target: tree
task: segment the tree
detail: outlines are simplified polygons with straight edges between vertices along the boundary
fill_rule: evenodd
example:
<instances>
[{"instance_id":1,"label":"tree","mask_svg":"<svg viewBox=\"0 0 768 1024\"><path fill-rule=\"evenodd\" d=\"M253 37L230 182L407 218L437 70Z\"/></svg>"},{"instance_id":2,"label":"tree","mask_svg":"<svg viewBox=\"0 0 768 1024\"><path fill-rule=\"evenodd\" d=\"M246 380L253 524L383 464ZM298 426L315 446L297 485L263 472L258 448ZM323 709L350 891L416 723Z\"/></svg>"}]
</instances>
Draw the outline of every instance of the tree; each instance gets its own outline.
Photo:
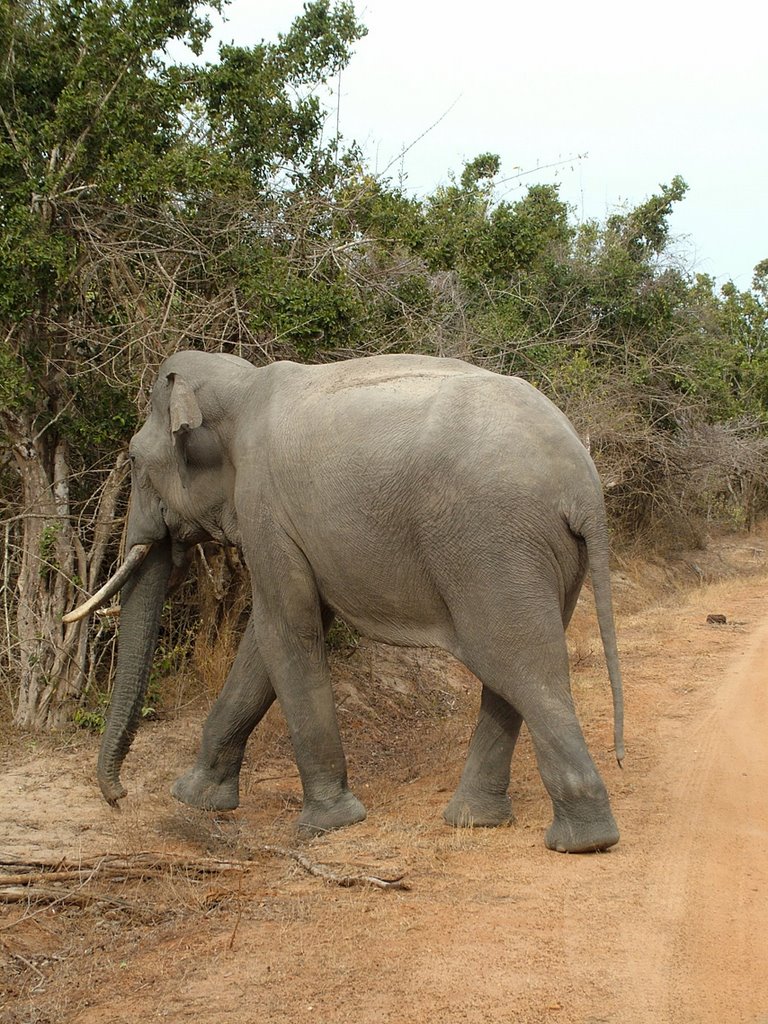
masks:
<instances>
[{"instance_id":1,"label":"tree","mask_svg":"<svg viewBox=\"0 0 768 1024\"><path fill-rule=\"evenodd\" d=\"M729 350L734 353L738 380L738 398L753 414L763 418L768 417L768 259L756 266L751 291L739 291L731 281L722 286L720 304L721 330Z\"/></svg>"},{"instance_id":2,"label":"tree","mask_svg":"<svg viewBox=\"0 0 768 1024\"><path fill-rule=\"evenodd\" d=\"M0 12L0 431L11 450L19 484L20 512L11 525L18 549L16 636L20 681L15 721L24 726L54 726L65 720L81 697L93 656L84 626L60 624L79 587L93 588L105 559L114 554L114 521L127 468L120 452L133 429L146 371L179 343L251 343L258 352L258 316L242 315L241 299L264 253L264 221L269 219L270 182L310 180L323 172L320 109L311 90L349 59L351 44L363 33L347 3L332 9L326 0L309 3L286 35L250 50L223 48L218 63L201 67L172 64L164 55L170 41L183 40L197 53L211 26L194 0L6 0Z\"/></svg>"}]
</instances>

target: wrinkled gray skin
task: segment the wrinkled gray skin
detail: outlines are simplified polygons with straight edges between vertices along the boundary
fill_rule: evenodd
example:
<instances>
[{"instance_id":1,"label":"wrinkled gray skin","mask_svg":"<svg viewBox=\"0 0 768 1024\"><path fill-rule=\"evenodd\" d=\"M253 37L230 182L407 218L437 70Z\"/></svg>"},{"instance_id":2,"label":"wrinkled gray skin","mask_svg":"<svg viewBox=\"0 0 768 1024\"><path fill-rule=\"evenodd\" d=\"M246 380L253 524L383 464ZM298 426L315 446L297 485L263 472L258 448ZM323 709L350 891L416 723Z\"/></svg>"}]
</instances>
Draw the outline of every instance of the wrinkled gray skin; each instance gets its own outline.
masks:
<instances>
[{"instance_id":1,"label":"wrinkled gray skin","mask_svg":"<svg viewBox=\"0 0 768 1024\"><path fill-rule=\"evenodd\" d=\"M123 590L117 678L97 770L102 792L112 804L125 794L118 775L138 723L169 574L189 546L210 538L240 548L252 578L253 605L248 627L225 685L204 726L198 762L172 787L176 798L193 806L222 810L237 807L239 774L247 739L277 695L289 726L305 795L299 825L312 833L362 821L366 810L348 788L323 637L336 612L367 637L397 645L442 647L463 662L482 682L481 709L460 783L444 814L453 825L497 825L510 820L510 761L522 720L526 721L555 814L545 844L559 851L603 850L619 841L605 787L593 764L574 713L564 634L589 564L613 691L617 758L623 757L621 687L610 596L607 535L601 487L591 459L564 415L521 379L503 377L454 360L414 356L380 356L315 367L281 362L260 369L234 356L182 351L164 362L152 394L149 418L130 443L133 475L127 546L152 543L152 551Z\"/></svg>"}]
</instances>

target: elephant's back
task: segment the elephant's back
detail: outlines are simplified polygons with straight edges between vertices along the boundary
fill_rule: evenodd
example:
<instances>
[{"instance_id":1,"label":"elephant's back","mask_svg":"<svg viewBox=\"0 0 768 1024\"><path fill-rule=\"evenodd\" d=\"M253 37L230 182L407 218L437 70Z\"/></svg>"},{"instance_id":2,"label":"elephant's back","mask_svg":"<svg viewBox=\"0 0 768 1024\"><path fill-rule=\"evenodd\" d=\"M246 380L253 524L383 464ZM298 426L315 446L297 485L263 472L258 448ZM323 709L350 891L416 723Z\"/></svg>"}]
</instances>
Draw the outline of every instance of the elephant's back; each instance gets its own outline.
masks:
<instances>
[{"instance_id":1,"label":"elephant's back","mask_svg":"<svg viewBox=\"0 0 768 1024\"><path fill-rule=\"evenodd\" d=\"M358 475L379 484L395 475L400 481L448 478L471 489L487 489L498 484L519 488L526 479L540 492L542 480L586 478L594 471L589 456L566 416L537 389L521 378L500 375L458 360L416 355L385 355L321 365L274 364L283 367L268 423L270 453L304 476L316 479L327 471L331 477Z\"/></svg>"},{"instance_id":2,"label":"elephant's back","mask_svg":"<svg viewBox=\"0 0 768 1024\"><path fill-rule=\"evenodd\" d=\"M573 430L567 418L537 389L521 378L501 375L458 359L407 354L367 357L320 365L276 364L291 368L291 374L283 377L279 407L295 424L302 420L320 427L326 420L354 418L360 428L402 427L410 430L412 425L449 435L454 431L469 431L479 437L507 430L523 435Z\"/></svg>"}]
</instances>

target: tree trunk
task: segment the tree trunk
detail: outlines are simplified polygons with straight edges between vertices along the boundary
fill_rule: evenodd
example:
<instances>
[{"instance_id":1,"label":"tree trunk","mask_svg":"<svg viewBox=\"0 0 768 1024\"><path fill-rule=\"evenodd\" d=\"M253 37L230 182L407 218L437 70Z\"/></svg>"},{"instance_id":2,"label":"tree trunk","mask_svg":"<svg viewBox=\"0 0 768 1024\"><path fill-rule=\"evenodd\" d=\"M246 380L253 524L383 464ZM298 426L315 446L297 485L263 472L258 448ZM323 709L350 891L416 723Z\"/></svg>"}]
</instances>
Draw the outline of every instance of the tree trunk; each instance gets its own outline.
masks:
<instances>
[{"instance_id":1,"label":"tree trunk","mask_svg":"<svg viewBox=\"0 0 768 1024\"><path fill-rule=\"evenodd\" d=\"M90 589L99 575L113 527L115 506L125 474L125 457L118 460L100 493L95 512L96 526L89 558L73 526L70 493L70 471L66 441L52 431L35 435L32 421L14 417L14 452L23 494L21 561L17 583L16 643L18 652L19 689L13 722L23 727L35 729L55 729L70 720L81 698L87 678L88 648L88 620L64 626L61 619L74 602L77 582Z\"/></svg>"}]
</instances>

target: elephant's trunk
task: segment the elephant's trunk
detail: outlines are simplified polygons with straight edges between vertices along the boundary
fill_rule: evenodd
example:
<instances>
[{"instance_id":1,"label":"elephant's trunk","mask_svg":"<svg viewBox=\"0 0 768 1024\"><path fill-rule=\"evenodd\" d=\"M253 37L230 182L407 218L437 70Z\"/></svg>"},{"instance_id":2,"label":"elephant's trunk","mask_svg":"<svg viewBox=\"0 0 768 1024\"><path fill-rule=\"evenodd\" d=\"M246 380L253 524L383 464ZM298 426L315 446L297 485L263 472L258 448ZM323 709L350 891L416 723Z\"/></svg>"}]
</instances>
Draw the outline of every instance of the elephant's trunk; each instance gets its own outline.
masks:
<instances>
[{"instance_id":1,"label":"elephant's trunk","mask_svg":"<svg viewBox=\"0 0 768 1024\"><path fill-rule=\"evenodd\" d=\"M117 663L112 697L98 759L97 778L104 797L113 806L127 793L119 778L121 765L131 745L138 726L158 635L161 614L171 569L171 545L167 541L153 545L141 564L123 588Z\"/></svg>"}]
</instances>

